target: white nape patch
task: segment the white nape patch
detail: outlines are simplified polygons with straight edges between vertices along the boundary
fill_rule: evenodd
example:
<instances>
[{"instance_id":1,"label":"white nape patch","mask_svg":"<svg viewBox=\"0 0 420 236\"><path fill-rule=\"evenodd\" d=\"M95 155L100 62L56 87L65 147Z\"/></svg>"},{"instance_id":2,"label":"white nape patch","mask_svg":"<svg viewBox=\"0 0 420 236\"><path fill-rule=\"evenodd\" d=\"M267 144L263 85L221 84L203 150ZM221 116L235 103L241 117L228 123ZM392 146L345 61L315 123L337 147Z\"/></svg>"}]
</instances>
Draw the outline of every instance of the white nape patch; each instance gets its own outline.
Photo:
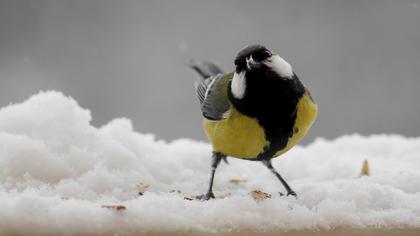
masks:
<instances>
[{"instance_id":1,"label":"white nape patch","mask_svg":"<svg viewBox=\"0 0 420 236\"><path fill-rule=\"evenodd\" d=\"M269 67L275 72L282 77L292 77L293 75L293 71L292 67L288 62L278 55L273 55L265 61L264 60L264 64L265 64Z\"/></svg>"},{"instance_id":2,"label":"white nape patch","mask_svg":"<svg viewBox=\"0 0 420 236\"><path fill-rule=\"evenodd\" d=\"M238 99L242 99L245 93L246 88L245 71L243 71L239 73L239 74L235 72L233 78L231 85L231 91L234 97Z\"/></svg>"}]
</instances>

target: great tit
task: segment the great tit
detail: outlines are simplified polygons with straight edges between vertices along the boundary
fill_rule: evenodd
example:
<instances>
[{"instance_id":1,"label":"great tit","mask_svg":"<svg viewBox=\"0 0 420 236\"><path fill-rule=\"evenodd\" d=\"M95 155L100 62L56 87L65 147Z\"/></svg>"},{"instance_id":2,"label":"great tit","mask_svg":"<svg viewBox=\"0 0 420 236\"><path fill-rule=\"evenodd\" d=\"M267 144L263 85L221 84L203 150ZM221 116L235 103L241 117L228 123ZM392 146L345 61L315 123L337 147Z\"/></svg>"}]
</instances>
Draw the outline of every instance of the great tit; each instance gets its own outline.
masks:
<instances>
[{"instance_id":1,"label":"great tit","mask_svg":"<svg viewBox=\"0 0 420 236\"><path fill-rule=\"evenodd\" d=\"M200 102L203 119L203 128L213 148L211 176L207 193L197 198L207 200L214 197L212 189L215 172L221 160L226 160L226 156L261 162L279 179L289 195L297 197L295 193L272 165L271 160L288 151L304 137L316 119L318 109L307 88L303 85L294 72L290 64L281 57L261 45L251 45L241 50L234 59L235 71L230 73L224 73L213 63L194 64L190 66L204 78L201 82L196 83L196 92Z\"/></svg>"}]
</instances>

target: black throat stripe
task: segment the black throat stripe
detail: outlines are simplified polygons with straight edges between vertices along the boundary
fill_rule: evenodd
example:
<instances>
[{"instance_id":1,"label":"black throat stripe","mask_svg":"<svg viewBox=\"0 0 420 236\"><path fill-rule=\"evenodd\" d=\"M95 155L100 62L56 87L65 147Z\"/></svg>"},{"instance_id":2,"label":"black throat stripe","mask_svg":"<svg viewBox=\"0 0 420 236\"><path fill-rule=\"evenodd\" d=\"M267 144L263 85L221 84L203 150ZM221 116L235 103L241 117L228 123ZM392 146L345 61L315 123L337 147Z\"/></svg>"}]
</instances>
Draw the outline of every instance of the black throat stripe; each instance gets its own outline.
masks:
<instances>
[{"instance_id":1,"label":"black throat stripe","mask_svg":"<svg viewBox=\"0 0 420 236\"><path fill-rule=\"evenodd\" d=\"M262 160L272 158L280 150L284 149L287 145L289 139L293 134L293 128L295 124L297 113L297 105L305 90L303 85L295 75L291 78L283 78L274 73L269 70L248 71L246 77L246 89L243 99L236 99L231 92L230 84L228 94L229 98L236 109L243 114L257 119L259 123L263 128L265 133L266 139L271 143L254 160Z\"/></svg>"}]
</instances>

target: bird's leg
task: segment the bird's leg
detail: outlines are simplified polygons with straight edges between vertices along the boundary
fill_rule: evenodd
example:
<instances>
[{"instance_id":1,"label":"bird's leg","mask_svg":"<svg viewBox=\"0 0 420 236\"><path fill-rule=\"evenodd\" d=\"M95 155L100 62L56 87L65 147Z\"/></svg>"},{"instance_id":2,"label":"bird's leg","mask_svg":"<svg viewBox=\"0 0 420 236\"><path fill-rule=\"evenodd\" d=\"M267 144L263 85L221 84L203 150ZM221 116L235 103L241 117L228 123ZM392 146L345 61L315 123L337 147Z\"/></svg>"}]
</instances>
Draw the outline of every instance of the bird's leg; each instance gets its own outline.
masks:
<instances>
[{"instance_id":1,"label":"bird's leg","mask_svg":"<svg viewBox=\"0 0 420 236\"><path fill-rule=\"evenodd\" d=\"M201 200L208 200L211 198L215 198L215 197L212 190L214 178L215 173L218 166L221 160L227 157L223 154L218 152L213 152L212 159L211 172L211 176L207 193L199 196L197 198Z\"/></svg>"},{"instance_id":2,"label":"bird's leg","mask_svg":"<svg viewBox=\"0 0 420 236\"><path fill-rule=\"evenodd\" d=\"M297 195L295 191L293 191L287 183L281 176L273 167L270 159L266 160L264 160L262 161L265 166L278 178L286 190L287 192L287 196L291 195L296 197L297 199Z\"/></svg>"}]
</instances>

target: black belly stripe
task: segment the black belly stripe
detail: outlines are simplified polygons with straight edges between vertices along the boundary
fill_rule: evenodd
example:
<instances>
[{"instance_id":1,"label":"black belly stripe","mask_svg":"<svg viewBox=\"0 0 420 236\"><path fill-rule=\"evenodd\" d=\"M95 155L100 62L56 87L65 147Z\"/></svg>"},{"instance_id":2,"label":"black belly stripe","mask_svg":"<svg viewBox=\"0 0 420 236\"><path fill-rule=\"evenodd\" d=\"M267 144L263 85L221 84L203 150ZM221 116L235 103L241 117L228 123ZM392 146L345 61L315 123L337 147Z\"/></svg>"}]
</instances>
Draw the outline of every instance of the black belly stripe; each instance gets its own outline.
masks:
<instances>
[{"instance_id":1,"label":"black belly stripe","mask_svg":"<svg viewBox=\"0 0 420 236\"><path fill-rule=\"evenodd\" d=\"M281 78L276 74L265 71L264 72L256 71L247 75L247 86L244 97L239 100L233 97L230 90L228 92L229 98L236 109L245 115L256 118L264 130L267 141L270 143L254 160L258 160L271 159L280 150L284 149L287 145L289 138L294 134L294 127L297 115L297 104L305 92L304 87L295 74L292 78Z\"/></svg>"}]
</instances>

